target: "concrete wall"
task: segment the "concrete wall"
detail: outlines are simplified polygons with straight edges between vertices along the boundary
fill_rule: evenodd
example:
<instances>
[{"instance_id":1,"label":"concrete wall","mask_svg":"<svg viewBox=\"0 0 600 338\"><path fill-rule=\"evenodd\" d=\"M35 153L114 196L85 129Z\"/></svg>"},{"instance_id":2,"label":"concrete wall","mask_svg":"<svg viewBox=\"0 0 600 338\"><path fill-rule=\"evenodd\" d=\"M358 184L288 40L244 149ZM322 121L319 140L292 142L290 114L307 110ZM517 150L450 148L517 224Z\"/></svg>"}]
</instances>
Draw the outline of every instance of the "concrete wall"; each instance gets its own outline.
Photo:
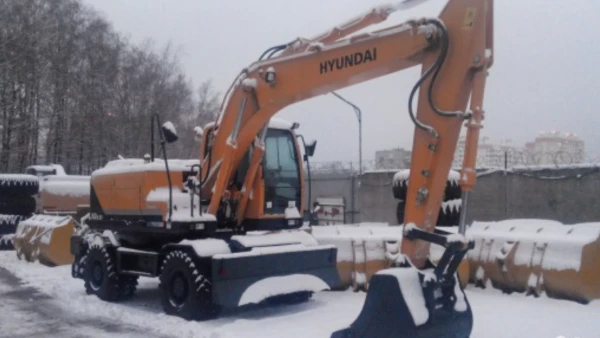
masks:
<instances>
[{"instance_id":1,"label":"concrete wall","mask_svg":"<svg viewBox=\"0 0 600 338\"><path fill-rule=\"evenodd\" d=\"M579 169L555 170L532 172L497 172L480 176L472 197L472 202L466 215L469 221L475 220L488 221L515 218L540 218L556 220L566 224L580 222L600 221L600 171L596 168L583 168Z\"/></svg>"},{"instance_id":2,"label":"concrete wall","mask_svg":"<svg viewBox=\"0 0 600 338\"><path fill-rule=\"evenodd\" d=\"M307 190L306 199L310 208L312 208L313 201L316 201L318 197L340 197L344 198L346 214L345 215L345 223L352 223L357 222L359 216L356 210L358 209L356 192L358 179L354 176L347 174L318 174L311 177L312 182L311 189L311 200L308 202L308 179L306 185Z\"/></svg>"},{"instance_id":3,"label":"concrete wall","mask_svg":"<svg viewBox=\"0 0 600 338\"><path fill-rule=\"evenodd\" d=\"M398 201L394 199L392 191L392 185L393 177L396 171L380 171L382 172L366 173L361 177L358 198L358 203L361 221L386 222L392 224L397 224L396 217L396 208Z\"/></svg>"},{"instance_id":4,"label":"concrete wall","mask_svg":"<svg viewBox=\"0 0 600 338\"><path fill-rule=\"evenodd\" d=\"M483 172L478 178L475 190L471 196L466 220L493 221L514 218L538 218L551 219L566 223L600 221L600 168L593 167L583 168L561 169ZM366 173L358 180L349 175L339 175L317 176L313 178L313 200L320 196L343 196L346 200L347 217L345 222L358 222L362 221L385 222L396 224L396 210L397 202L392 195L392 181L395 171L383 171L371 173ZM353 209L357 213L352 220ZM355 202L352 206L353 194Z\"/></svg>"}]
</instances>

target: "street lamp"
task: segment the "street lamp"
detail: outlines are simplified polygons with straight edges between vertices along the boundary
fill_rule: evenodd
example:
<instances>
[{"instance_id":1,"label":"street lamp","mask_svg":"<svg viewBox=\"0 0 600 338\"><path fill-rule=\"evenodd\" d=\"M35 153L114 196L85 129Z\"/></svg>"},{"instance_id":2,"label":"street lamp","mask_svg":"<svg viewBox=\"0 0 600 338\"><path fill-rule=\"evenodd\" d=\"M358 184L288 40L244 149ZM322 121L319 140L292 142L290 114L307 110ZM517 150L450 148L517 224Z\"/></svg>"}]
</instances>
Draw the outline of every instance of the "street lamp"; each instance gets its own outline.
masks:
<instances>
[{"instance_id":1,"label":"street lamp","mask_svg":"<svg viewBox=\"0 0 600 338\"><path fill-rule=\"evenodd\" d=\"M362 165L362 113L359 107L349 101L335 92L331 93L347 104L351 106L354 110L358 121L359 127L359 175L362 175L363 166Z\"/></svg>"}]
</instances>

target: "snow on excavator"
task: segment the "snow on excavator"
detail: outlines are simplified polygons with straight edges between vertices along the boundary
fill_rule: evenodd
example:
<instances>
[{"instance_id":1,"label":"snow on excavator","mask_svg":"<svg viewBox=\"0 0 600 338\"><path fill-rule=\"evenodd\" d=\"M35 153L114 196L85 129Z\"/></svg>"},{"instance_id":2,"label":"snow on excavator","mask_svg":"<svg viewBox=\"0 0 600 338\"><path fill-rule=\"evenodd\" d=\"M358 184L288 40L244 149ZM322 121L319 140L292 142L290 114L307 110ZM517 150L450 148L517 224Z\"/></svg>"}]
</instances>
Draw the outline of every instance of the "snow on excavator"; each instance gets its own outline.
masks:
<instances>
[{"instance_id":1,"label":"snow on excavator","mask_svg":"<svg viewBox=\"0 0 600 338\"><path fill-rule=\"evenodd\" d=\"M135 290L138 276L160 277L163 309L168 313L188 318L201 318L214 315L220 309L277 298L294 301L306 299L311 293L336 286L340 282L336 267L336 247L329 245L319 245L313 237L300 230L305 205L301 152L292 127L285 130L269 128L271 117L290 104L422 64L422 74L409 95L408 112L415 128L409 184L407 192L404 232L394 267L380 271L372 277L363 312L349 328L335 333L336 337L414 337L419 336L468 337L472 327L471 310L456 276L457 267L472 244L465 236L465 219L461 218L459 233L451 235L434 230L455 148L462 125L467 126L467 147L461 177L464 209L475 180L474 161L483 112L482 108L485 79L492 62L492 0L450 0L439 17L416 20L374 32L345 37L385 18L401 6L381 6L313 40L299 40L269 49L237 77L226 95L216 121L195 129L200 139L200 162L167 160L166 144L177 140L177 134L171 122L162 123L154 116L151 132L157 127L164 160L155 159L153 147L151 162L125 166L108 166L92 173L90 199L89 232L72 236L71 249L75 257L73 276L84 279L87 292L106 300L115 301L130 298ZM428 259L430 242L444 246L444 254L436 266ZM418 109L413 111L414 96L419 88ZM315 147L307 146L305 152L310 156ZM268 234L250 235L258 230Z\"/></svg>"},{"instance_id":2,"label":"snow on excavator","mask_svg":"<svg viewBox=\"0 0 600 338\"><path fill-rule=\"evenodd\" d=\"M73 277L83 279L86 291L106 301L119 301L131 298L134 294L139 276L159 277L162 294L162 305L166 313L189 319L205 319L217 315L221 309L230 308L266 301L296 302L306 300L315 292L332 288L340 282L336 268L336 249L331 245L319 245L314 238L304 231L280 234L247 233L226 217L233 213L231 208L225 207L216 211L207 210L208 198L198 193L203 181L198 160L168 160L166 144L178 139L174 126L167 121L158 131L161 140L163 160L156 158L153 149L149 161L117 160L91 174L90 212L85 229L71 238L71 250L75 258L72 271ZM253 230L295 229L304 225L299 210L303 195L301 169L303 160L293 125L275 119L270 121L264 140L269 146L261 176L266 180L264 191L254 190L250 205L282 218L267 217L265 222L254 223ZM156 114L153 119L152 128L161 124ZM315 148L308 145L304 152L310 155Z\"/></svg>"},{"instance_id":3,"label":"snow on excavator","mask_svg":"<svg viewBox=\"0 0 600 338\"><path fill-rule=\"evenodd\" d=\"M272 300L303 301L316 291L348 285L369 290L362 312L349 327L333 333L334 337L469 337L473 323L471 309L462 289L468 280L481 287L489 283L505 292L523 292L586 303L600 297L600 227L588 224L566 225L550 222L531 224L524 222L474 222L465 237L465 220L468 196L475 183L475 159L483 112L482 108L485 79L493 60L493 0L450 0L438 18L416 20L378 31L348 36L385 19L394 11L415 5L423 0L406 0L396 5L380 6L313 39L301 39L269 49L238 76L226 96L217 121L194 129L201 143L199 160L168 160L165 145L178 139L173 125L167 122L159 131L164 159L135 159L118 159L92 174L88 192L81 188L85 178L66 184L67 178L39 179L30 175L0 175L0 202L0 220L0 250L11 247L14 239L17 254L47 265L72 264L73 277L83 279L86 291L110 302L133 297L139 276L159 277L164 311L186 318L202 318L216 314L220 308ZM287 105L418 65L422 74L409 95L408 112L415 128L411 167L394 177L394 197L399 200L398 217L404 227L354 228L347 226L300 228L307 208L302 164L314 153L315 143L301 145L295 132L298 125L281 122L272 117ZM449 167L462 124L468 129L464 165L457 178ZM434 229L442 223L439 213L450 207L460 209L458 229ZM42 203L42 215L31 215L35 208L34 197L42 180L52 203ZM91 209L76 207L89 196ZM455 225L458 212L451 211L449 224ZM419 89L416 114L412 106ZM160 124L156 115L151 131Z\"/></svg>"}]
</instances>

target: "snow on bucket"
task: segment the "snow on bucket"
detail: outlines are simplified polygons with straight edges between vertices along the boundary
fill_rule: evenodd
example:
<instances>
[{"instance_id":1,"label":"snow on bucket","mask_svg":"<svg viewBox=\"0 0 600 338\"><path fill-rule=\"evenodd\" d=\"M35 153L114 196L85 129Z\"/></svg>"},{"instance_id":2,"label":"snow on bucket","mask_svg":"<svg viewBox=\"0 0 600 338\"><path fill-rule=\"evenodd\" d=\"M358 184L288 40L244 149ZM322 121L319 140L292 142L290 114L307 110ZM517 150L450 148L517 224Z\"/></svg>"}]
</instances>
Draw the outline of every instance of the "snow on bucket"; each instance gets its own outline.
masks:
<instances>
[{"instance_id":1,"label":"snow on bucket","mask_svg":"<svg viewBox=\"0 0 600 338\"><path fill-rule=\"evenodd\" d=\"M600 223L587 223L571 225L564 225L556 221L540 220L509 220L500 222L476 222L467 230L475 240L475 247L468 256L471 266L470 277L471 281L483 287L489 280L493 287L508 293L517 292L538 295L545 291L548 297L573 300L579 302L586 303L594 299L600 299Z\"/></svg>"},{"instance_id":2,"label":"snow on bucket","mask_svg":"<svg viewBox=\"0 0 600 338\"><path fill-rule=\"evenodd\" d=\"M388 269L399 255L403 226L384 226L378 225L370 226L339 225L335 226L314 226L309 231L321 245L327 244L336 246L338 252L337 257L337 268L341 282L340 289L346 289L352 287L354 291L365 290L369 289L371 278L381 270ZM465 259L458 267L460 283L464 288L468 283L469 277L469 262ZM432 244L432 252L431 259L434 263L439 261L443 252L443 248Z\"/></svg>"},{"instance_id":3,"label":"snow on bucket","mask_svg":"<svg viewBox=\"0 0 600 338\"><path fill-rule=\"evenodd\" d=\"M31 262L39 261L42 265L52 266L72 264L73 257L70 251L70 238L74 231L74 221L72 217L68 216L35 215L20 222L17 227L15 235L13 239L16 253L18 258Z\"/></svg>"}]
</instances>

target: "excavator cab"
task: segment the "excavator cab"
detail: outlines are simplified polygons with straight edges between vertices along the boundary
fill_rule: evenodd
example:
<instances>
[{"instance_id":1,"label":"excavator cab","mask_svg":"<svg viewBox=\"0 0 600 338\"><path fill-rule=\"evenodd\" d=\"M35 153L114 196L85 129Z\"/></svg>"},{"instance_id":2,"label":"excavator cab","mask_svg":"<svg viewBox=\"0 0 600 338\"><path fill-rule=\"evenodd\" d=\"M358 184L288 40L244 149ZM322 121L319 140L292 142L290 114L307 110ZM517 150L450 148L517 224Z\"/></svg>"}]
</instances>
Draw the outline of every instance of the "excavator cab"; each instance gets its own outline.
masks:
<instances>
[{"instance_id":1,"label":"excavator cab","mask_svg":"<svg viewBox=\"0 0 600 338\"><path fill-rule=\"evenodd\" d=\"M252 185L252 198L248 198L245 214L240 225L246 231L274 231L300 228L303 223L303 212L306 208L305 203L305 169L304 164L315 152L316 142L305 143L297 141L301 136L294 131L300 126L297 122L292 123L278 118L270 118L264 141L264 153L257 170L257 174ZM230 188L238 192L246 191L244 184L248 175L248 170L255 148L252 144L241 159L234 174L233 183ZM213 135L211 124L204 128L207 140ZM227 216L224 212L219 215L225 220Z\"/></svg>"},{"instance_id":2,"label":"excavator cab","mask_svg":"<svg viewBox=\"0 0 600 338\"><path fill-rule=\"evenodd\" d=\"M265 198L263 207L265 215L273 215L284 214L290 203L299 206L302 204L302 183L301 178L302 162L301 158L295 137L290 130L278 129L274 129L270 128L267 132L265 143L265 154L263 160L262 168L264 180Z\"/></svg>"}]
</instances>

